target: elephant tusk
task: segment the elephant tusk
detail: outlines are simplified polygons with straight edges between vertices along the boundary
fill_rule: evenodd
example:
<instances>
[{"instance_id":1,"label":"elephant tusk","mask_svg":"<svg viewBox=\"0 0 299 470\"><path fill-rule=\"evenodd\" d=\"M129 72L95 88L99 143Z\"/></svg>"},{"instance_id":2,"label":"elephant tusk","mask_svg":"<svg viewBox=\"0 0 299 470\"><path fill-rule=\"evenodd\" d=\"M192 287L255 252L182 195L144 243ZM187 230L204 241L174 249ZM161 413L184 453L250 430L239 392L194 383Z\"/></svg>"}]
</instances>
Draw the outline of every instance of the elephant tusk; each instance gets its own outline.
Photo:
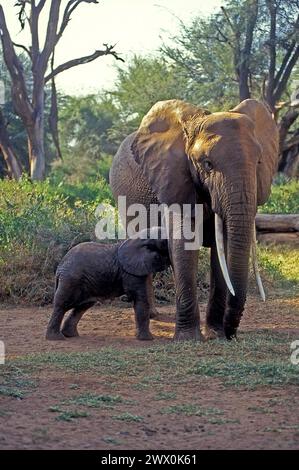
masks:
<instances>
[{"instance_id":1,"label":"elephant tusk","mask_svg":"<svg viewBox=\"0 0 299 470\"><path fill-rule=\"evenodd\" d=\"M216 213L215 215L215 234L218 257L221 269L227 286L232 295L235 296L235 292L230 279L226 262L225 258L225 254L223 236L223 223L221 218Z\"/></svg>"},{"instance_id":2,"label":"elephant tusk","mask_svg":"<svg viewBox=\"0 0 299 470\"><path fill-rule=\"evenodd\" d=\"M254 224L253 232L253 236L251 248L252 256L252 261L253 269L255 276L259 292L262 299L265 303L266 298L259 270L257 259L256 246L257 242L256 237L256 229Z\"/></svg>"}]
</instances>

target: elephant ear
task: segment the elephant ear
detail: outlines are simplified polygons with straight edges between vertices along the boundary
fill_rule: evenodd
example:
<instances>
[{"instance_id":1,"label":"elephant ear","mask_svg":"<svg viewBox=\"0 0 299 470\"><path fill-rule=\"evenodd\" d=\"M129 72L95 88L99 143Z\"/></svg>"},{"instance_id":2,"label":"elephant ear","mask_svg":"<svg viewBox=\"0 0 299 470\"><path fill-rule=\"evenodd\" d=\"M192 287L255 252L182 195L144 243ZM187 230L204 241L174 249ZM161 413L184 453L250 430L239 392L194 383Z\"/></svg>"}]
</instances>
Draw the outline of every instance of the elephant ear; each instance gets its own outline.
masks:
<instances>
[{"instance_id":1,"label":"elephant ear","mask_svg":"<svg viewBox=\"0 0 299 470\"><path fill-rule=\"evenodd\" d=\"M260 145L262 153L260 161L257 167L257 204L262 205L266 202L270 194L272 179L277 169L278 161L279 138L277 126L272 116L270 111L266 105L253 99L248 99L243 101L231 111L236 113L245 114L254 122L254 130L256 139Z\"/></svg>"},{"instance_id":2,"label":"elephant ear","mask_svg":"<svg viewBox=\"0 0 299 470\"><path fill-rule=\"evenodd\" d=\"M132 149L136 162L141 166L143 173L157 197L160 203L164 203L168 205L175 203L181 204L188 203L194 204L196 201L196 196L194 186L189 169L189 164L185 149L186 144L184 130L186 122L192 118L204 116L210 113L189 103L178 100L158 101L144 117L138 130L133 144Z\"/></svg>"},{"instance_id":3,"label":"elephant ear","mask_svg":"<svg viewBox=\"0 0 299 470\"><path fill-rule=\"evenodd\" d=\"M161 271L170 265L168 250L168 240L159 238L155 239L145 238L138 238L143 237L142 233L136 235L136 237L128 239L121 244L118 249L118 259L121 266L128 273L137 276L144 276ZM157 231L162 229L156 227Z\"/></svg>"}]
</instances>

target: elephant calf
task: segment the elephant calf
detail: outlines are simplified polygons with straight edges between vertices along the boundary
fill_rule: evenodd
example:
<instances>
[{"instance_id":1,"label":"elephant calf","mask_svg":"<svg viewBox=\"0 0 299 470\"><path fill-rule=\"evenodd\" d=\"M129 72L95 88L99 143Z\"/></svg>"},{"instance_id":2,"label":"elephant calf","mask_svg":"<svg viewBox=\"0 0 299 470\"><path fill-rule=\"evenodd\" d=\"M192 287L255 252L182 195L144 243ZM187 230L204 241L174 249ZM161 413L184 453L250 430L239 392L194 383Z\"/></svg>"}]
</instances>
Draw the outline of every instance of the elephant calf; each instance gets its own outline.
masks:
<instances>
[{"instance_id":1,"label":"elephant calf","mask_svg":"<svg viewBox=\"0 0 299 470\"><path fill-rule=\"evenodd\" d=\"M92 242L81 243L70 250L62 260L56 271L56 285L54 301L54 311L47 327L46 338L50 340L59 340L71 337L78 336L77 326L79 321L86 310L95 304L98 299L112 298L125 294L133 300L134 304L137 338L141 340L148 340L153 339L149 329L150 317L150 304L148 296L149 275L163 270L170 265L167 239L161 239L139 238L129 239L121 243L111 244L103 244ZM61 330L60 329L64 314L72 309Z\"/></svg>"}]
</instances>

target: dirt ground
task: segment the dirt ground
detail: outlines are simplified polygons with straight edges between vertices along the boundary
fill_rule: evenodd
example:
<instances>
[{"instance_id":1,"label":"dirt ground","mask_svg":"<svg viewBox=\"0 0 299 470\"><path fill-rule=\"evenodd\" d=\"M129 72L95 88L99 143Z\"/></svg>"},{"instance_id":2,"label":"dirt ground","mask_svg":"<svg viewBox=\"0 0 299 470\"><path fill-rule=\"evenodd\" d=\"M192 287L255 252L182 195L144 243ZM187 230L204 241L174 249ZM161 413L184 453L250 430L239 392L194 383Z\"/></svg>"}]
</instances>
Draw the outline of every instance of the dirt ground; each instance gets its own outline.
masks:
<instances>
[{"instance_id":1,"label":"dirt ground","mask_svg":"<svg viewBox=\"0 0 299 470\"><path fill-rule=\"evenodd\" d=\"M139 342L134 337L134 323L133 310L124 303L119 302L93 308L86 313L79 326L80 337L58 342L48 342L44 339L45 329L52 308L22 308L2 307L0 337L6 344L6 365L0 367L0 374L6 367L17 364L12 372L19 378L20 369L19 360L28 357L48 357L43 366L30 372L34 385L30 388L24 381L25 395L4 391L0 396L0 449L9 449L226 449L294 449L299 447L298 402L298 390L295 385L286 383L281 386L258 386L251 389L247 387L226 386L218 376L190 376L187 382L176 381L160 384L158 379L152 384L138 378L138 363L127 376L115 374L109 378L106 372L101 373L101 362L95 373L81 365L89 353L105 351L118 351L120 358L128 351L132 354L154 353L153 347L171 344L171 340L174 330L174 306L159 306L159 319L151 321L151 328L155 338L154 342ZM283 334L288 340L299 339L298 301L291 299L268 300L266 304L250 297L241 326L244 336L261 331L265 334ZM77 367L65 368L56 367L57 355L76 352L82 355ZM65 403L72 398L82 405L83 395L86 405L83 412L80 406L71 412ZM209 342L209 355L213 349L213 342ZM150 376L151 371L144 370Z\"/></svg>"}]
</instances>

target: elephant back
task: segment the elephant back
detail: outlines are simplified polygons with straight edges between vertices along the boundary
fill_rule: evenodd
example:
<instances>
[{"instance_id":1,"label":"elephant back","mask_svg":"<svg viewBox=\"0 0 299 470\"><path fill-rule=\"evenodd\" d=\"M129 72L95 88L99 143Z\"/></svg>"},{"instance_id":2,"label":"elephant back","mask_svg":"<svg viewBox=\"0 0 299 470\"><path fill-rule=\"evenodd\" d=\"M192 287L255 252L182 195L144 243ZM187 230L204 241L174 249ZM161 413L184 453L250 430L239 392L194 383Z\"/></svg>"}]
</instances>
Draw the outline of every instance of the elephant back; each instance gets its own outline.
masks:
<instances>
[{"instance_id":1,"label":"elephant back","mask_svg":"<svg viewBox=\"0 0 299 470\"><path fill-rule=\"evenodd\" d=\"M126 196L127 200L127 206L131 204L137 203L145 205L148 208L150 204L159 202L155 194L152 190L142 171L141 167L137 163L132 152L132 144L136 136L136 131L128 136L125 139L120 146L113 160L109 176L110 185L115 199L119 196Z\"/></svg>"},{"instance_id":2,"label":"elephant back","mask_svg":"<svg viewBox=\"0 0 299 470\"><path fill-rule=\"evenodd\" d=\"M144 117L132 143L132 151L136 162L142 170L144 176L161 203L170 204L176 203L181 204L194 203L196 199L194 186L189 169L189 164L185 149L186 141L185 143L184 129L185 123L190 119L208 114L209 112L189 103L178 100L159 101L154 105Z\"/></svg>"}]
</instances>

